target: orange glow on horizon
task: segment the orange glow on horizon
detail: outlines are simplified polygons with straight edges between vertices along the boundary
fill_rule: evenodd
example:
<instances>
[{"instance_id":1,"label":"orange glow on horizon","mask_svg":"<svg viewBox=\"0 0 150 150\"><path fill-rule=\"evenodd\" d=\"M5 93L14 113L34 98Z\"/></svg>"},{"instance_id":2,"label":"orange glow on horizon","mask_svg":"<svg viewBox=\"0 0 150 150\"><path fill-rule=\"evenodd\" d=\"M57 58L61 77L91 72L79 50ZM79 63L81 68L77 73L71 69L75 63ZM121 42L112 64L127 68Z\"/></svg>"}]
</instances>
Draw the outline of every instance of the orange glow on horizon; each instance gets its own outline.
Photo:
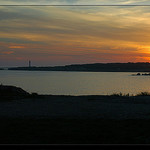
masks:
<instances>
[{"instance_id":1,"label":"orange glow on horizon","mask_svg":"<svg viewBox=\"0 0 150 150\"><path fill-rule=\"evenodd\" d=\"M149 30L150 22L150 10L144 7L111 7L110 9L106 8L92 7L85 9L74 7L60 7L62 8L51 7L51 9L43 7L25 7L17 8L7 7L9 8L0 7L0 13L7 13L12 16L4 15L2 20L0 20L0 60L5 58L9 63L9 60L36 60L40 64L41 62L61 64L83 63L120 62L132 62L149 61L150 55L150 28Z\"/></svg>"}]
</instances>

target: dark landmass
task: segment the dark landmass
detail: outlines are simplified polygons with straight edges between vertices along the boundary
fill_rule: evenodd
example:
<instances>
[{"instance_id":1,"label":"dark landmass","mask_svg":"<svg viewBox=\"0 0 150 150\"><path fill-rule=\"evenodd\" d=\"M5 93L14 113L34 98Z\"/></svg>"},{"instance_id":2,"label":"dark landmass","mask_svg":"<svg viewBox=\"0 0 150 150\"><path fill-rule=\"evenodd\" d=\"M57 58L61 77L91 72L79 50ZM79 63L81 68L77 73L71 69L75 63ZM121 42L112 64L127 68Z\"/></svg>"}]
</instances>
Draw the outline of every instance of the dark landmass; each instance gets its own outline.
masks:
<instances>
[{"instance_id":1,"label":"dark landmass","mask_svg":"<svg viewBox=\"0 0 150 150\"><path fill-rule=\"evenodd\" d=\"M20 70L37 71L74 71L91 72L150 72L150 63L146 62L140 63L103 63L87 64L77 64L62 66L46 67L21 67L7 68L10 70Z\"/></svg>"},{"instance_id":2,"label":"dark landmass","mask_svg":"<svg viewBox=\"0 0 150 150\"><path fill-rule=\"evenodd\" d=\"M150 73L138 73L136 74L131 74L134 76L150 76Z\"/></svg>"},{"instance_id":3,"label":"dark landmass","mask_svg":"<svg viewBox=\"0 0 150 150\"><path fill-rule=\"evenodd\" d=\"M150 144L150 120L118 120L98 119L29 119L25 118L23 119L19 119L1 118L0 129L0 144Z\"/></svg>"},{"instance_id":4,"label":"dark landmass","mask_svg":"<svg viewBox=\"0 0 150 150\"><path fill-rule=\"evenodd\" d=\"M1 85L0 88L0 144L69 144L150 144L150 94L142 92L140 96L133 96L118 94L102 96L101 95L78 96L52 95L39 95L36 93L29 93L25 91L18 87L12 86ZM42 119L42 115L44 116ZM114 117L111 119L109 118Z\"/></svg>"},{"instance_id":5,"label":"dark landmass","mask_svg":"<svg viewBox=\"0 0 150 150\"><path fill-rule=\"evenodd\" d=\"M130 93L126 94L122 94L121 92L119 93L115 93L111 95L81 95L77 96L69 95L50 95L52 94L46 95L42 95L41 93L41 95L37 93L30 93L26 91L19 87L7 85L2 85L1 83L0 88L0 102L3 101L3 102L9 100L9 101L13 100L22 99L30 98L41 99L45 99L43 98L47 99L48 98L57 99L61 98L62 99L66 97L69 98L79 98L83 99L82 98L90 100L96 100L100 98L109 99L116 97L117 98L121 98L119 97L126 98L132 98L134 99L135 97L148 96L150 97L150 93L148 92L144 92L138 93L138 94L134 96L129 94Z\"/></svg>"},{"instance_id":6,"label":"dark landmass","mask_svg":"<svg viewBox=\"0 0 150 150\"><path fill-rule=\"evenodd\" d=\"M1 101L10 100L24 98L28 97L31 95L29 93L18 87L13 86L1 85L0 86L0 99Z\"/></svg>"},{"instance_id":7,"label":"dark landmass","mask_svg":"<svg viewBox=\"0 0 150 150\"><path fill-rule=\"evenodd\" d=\"M0 68L0 70L5 70L2 68Z\"/></svg>"}]
</instances>

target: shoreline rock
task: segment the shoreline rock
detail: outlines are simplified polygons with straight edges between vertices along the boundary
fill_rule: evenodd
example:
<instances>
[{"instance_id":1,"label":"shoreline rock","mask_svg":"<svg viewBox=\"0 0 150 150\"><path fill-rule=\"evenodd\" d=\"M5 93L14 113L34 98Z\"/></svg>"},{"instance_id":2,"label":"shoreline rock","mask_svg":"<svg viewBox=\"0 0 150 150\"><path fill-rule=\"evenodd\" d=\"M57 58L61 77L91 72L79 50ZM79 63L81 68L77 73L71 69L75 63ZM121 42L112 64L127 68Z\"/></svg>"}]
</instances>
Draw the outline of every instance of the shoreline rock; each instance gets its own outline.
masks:
<instances>
[{"instance_id":1,"label":"shoreline rock","mask_svg":"<svg viewBox=\"0 0 150 150\"><path fill-rule=\"evenodd\" d=\"M3 99L8 99L8 100L12 99L25 98L29 96L30 94L21 88L13 86L5 85L0 85L0 97Z\"/></svg>"}]
</instances>

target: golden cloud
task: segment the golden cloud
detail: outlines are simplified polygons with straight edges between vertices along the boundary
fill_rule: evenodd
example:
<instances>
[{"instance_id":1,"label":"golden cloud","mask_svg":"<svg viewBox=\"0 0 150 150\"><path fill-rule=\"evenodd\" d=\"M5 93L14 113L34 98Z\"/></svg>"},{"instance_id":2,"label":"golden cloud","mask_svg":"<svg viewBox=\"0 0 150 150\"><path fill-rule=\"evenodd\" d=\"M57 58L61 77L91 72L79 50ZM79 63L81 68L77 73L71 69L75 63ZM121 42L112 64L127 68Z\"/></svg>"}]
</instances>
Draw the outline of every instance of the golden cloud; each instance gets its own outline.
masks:
<instances>
[{"instance_id":1,"label":"golden cloud","mask_svg":"<svg viewBox=\"0 0 150 150\"><path fill-rule=\"evenodd\" d=\"M7 55L14 53L13 51L5 51L1 53L4 54L9 54Z\"/></svg>"},{"instance_id":2,"label":"golden cloud","mask_svg":"<svg viewBox=\"0 0 150 150\"><path fill-rule=\"evenodd\" d=\"M122 58L127 53L130 55L132 52L132 57L136 56L137 59L136 54L140 55L143 50L145 54L149 53L150 45L150 28L149 30L150 22L149 20L150 16L150 11L144 7L129 7L122 8L116 7L106 8L96 8L92 7L87 9L75 8L71 10L71 8L57 8L51 7L51 9L42 7L35 7L31 8L25 7L27 8L17 8L14 12L20 14L16 19L16 17L12 17L0 20L0 38L18 39L21 40L31 41L30 44L23 46L20 40L19 46L15 41L12 45L8 45L10 49L15 49L15 54L23 54L23 52L36 54L32 57L38 57L38 53L42 53L48 55L55 54L55 57L59 60L61 54L69 59L67 55L71 55L71 60L74 55L74 59L76 59L75 55L79 54L83 56L87 54L85 59L89 61L89 55L93 55L92 60L97 59L97 54L101 55L103 53L110 55L103 55L104 57L108 57L113 56L114 60L120 60L119 56L115 54L121 54ZM13 8L9 8L12 10L11 15L13 14ZM33 42L40 42L38 44L31 43ZM16 49L23 49L22 51L18 50ZM127 56L126 60L130 58ZM144 58L147 56L141 56ZM34 12L32 15L32 11Z\"/></svg>"},{"instance_id":3,"label":"golden cloud","mask_svg":"<svg viewBox=\"0 0 150 150\"><path fill-rule=\"evenodd\" d=\"M13 46L9 46L9 48L13 49L22 48L26 48L23 46L19 46L15 45Z\"/></svg>"}]
</instances>

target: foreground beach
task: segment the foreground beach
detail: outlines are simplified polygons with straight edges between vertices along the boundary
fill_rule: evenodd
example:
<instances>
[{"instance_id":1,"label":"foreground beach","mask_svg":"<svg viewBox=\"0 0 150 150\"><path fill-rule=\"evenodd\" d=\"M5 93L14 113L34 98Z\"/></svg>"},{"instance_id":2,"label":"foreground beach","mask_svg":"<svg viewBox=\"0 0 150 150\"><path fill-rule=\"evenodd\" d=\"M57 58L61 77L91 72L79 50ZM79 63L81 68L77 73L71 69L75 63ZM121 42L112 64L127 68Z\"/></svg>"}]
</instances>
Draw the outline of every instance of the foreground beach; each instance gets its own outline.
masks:
<instances>
[{"instance_id":1,"label":"foreground beach","mask_svg":"<svg viewBox=\"0 0 150 150\"><path fill-rule=\"evenodd\" d=\"M18 89L9 90L9 93L5 93L9 89L5 87L6 91L1 94L0 109L0 140L0 144L149 144L150 142L150 96L82 96L68 96L46 95L29 94L24 92L19 88L19 92L23 94L23 96L19 95L17 98L15 94Z\"/></svg>"},{"instance_id":2,"label":"foreground beach","mask_svg":"<svg viewBox=\"0 0 150 150\"><path fill-rule=\"evenodd\" d=\"M76 119L131 119L150 119L150 96L136 96L132 97L116 96L57 96L51 95L47 96L41 95L42 96L37 96L30 98L25 98L9 101L4 101L0 102L0 117L23 118L34 118L39 119L44 118L51 119L55 118Z\"/></svg>"}]
</instances>

